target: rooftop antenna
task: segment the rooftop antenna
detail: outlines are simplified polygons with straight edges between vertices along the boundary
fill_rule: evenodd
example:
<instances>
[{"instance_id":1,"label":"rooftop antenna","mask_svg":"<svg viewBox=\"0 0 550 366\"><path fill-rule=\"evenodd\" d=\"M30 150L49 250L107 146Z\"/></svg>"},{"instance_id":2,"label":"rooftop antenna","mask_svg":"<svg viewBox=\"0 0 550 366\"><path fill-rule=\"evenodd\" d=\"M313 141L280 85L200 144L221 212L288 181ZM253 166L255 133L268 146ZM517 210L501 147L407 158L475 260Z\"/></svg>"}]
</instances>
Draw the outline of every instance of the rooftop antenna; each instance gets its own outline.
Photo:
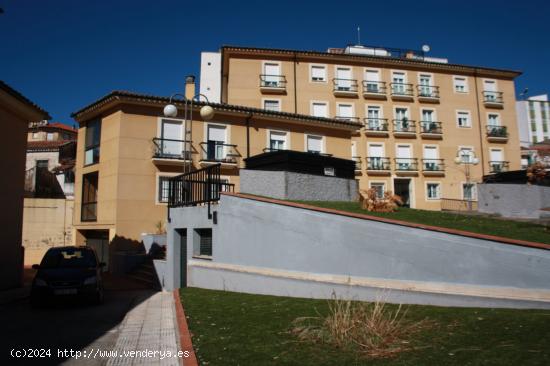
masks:
<instances>
[{"instance_id":1,"label":"rooftop antenna","mask_svg":"<svg viewBox=\"0 0 550 366\"><path fill-rule=\"evenodd\" d=\"M357 45L361 45L360 36L360 28L358 25L357 30L357 38L358 42Z\"/></svg>"},{"instance_id":2,"label":"rooftop antenna","mask_svg":"<svg viewBox=\"0 0 550 366\"><path fill-rule=\"evenodd\" d=\"M526 100L527 98L528 90L527 86L520 94L520 95L522 99L522 100Z\"/></svg>"}]
</instances>

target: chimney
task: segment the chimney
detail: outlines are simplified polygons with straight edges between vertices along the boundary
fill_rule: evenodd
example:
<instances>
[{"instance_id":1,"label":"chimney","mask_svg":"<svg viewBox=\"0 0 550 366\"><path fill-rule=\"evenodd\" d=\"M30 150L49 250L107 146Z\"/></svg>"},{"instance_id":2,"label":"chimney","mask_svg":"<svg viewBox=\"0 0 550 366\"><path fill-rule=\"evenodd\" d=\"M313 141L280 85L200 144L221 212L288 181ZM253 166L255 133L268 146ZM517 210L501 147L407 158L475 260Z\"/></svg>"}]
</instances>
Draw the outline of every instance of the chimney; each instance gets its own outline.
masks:
<instances>
[{"instance_id":1,"label":"chimney","mask_svg":"<svg viewBox=\"0 0 550 366\"><path fill-rule=\"evenodd\" d=\"M195 91L196 86L195 81L195 76L193 75L187 75L185 81L185 96L188 100L189 99L193 98L196 94L196 89Z\"/></svg>"}]
</instances>

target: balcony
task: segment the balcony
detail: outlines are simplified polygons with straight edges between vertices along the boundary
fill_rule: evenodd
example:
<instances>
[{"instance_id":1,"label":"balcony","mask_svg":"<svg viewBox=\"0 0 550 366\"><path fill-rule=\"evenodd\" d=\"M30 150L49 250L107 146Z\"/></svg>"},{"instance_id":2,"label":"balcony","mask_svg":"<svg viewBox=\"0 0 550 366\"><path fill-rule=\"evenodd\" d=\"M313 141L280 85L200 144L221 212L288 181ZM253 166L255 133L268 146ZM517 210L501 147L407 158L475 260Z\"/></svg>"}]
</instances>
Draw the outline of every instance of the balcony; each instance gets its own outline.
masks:
<instances>
[{"instance_id":1,"label":"balcony","mask_svg":"<svg viewBox=\"0 0 550 366\"><path fill-rule=\"evenodd\" d=\"M221 142L215 141L209 141L207 142L202 142L199 144L201 148L202 152L202 156L199 162L200 166L207 166L219 163L224 167L237 167L240 155L237 150L237 145L230 144L226 144Z\"/></svg>"},{"instance_id":2,"label":"balcony","mask_svg":"<svg viewBox=\"0 0 550 366\"><path fill-rule=\"evenodd\" d=\"M260 74L260 92L267 94L286 94L286 85L287 83L285 75L276 75Z\"/></svg>"},{"instance_id":3,"label":"balcony","mask_svg":"<svg viewBox=\"0 0 550 366\"><path fill-rule=\"evenodd\" d=\"M445 171L444 160L442 159L422 159L422 172L424 176L443 176L445 175Z\"/></svg>"},{"instance_id":4,"label":"balcony","mask_svg":"<svg viewBox=\"0 0 550 366\"><path fill-rule=\"evenodd\" d=\"M420 122L421 132L421 137L427 139L442 139L442 124L441 122L429 121L422 121Z\"/></svg>"},{"instance_id":5,"label":"balcony","mask_svg":"<svg viewBox=\"0 0 550 366\"><path fill-rule=\"evenodd\" d=\"M418 173L418 159L416 158L395 158L395 171L397 175L417 175Z\"/></svg>"},{"instance_id":6,"label":"balcony","mask_svg":"<svg viewBox=\"0 0 550 366\"><path fill-rule=\"evenodd\" d=\"M374 136L385 137L389 136L388 120L384 118L364 118L365 134L368 136Z\"/></svg>"},{"instance_id":7,"label":"balcony","mask_svg":"<svg viewBox=\"0 0 550 366\"><path fill-rule=\"evenodd\" d=\"M391 93L391 98L394 100L413 101L414 97L413 92L413 86L412 84L404 83L390 83Z\"/></svg>"},{"instance_id":8,"label":"balcony","mask_svg":"<svg viewBox=\"0 0 550 366\"><path fill-rule=\"evenodd\" d=\"M391 168L390 159L385 157L367 157L367 173L370 175L391 175Z\"/></svg>"},{"instance_id":9,"label":"balcony","mask_svg":"<svg viewBox=\"0 0 550 366\"><path fill-rule=\"evenodd\" d=\"M352 157L352 160L355 161L355 174L357 175L362 173L362 167L361 158L357 156Z\"/></svg>"},{"instance_id":10,"label":"balcony","mask_svg":"<svg viewBox=\"0 0 550 366\"><path fill-rule=\"evenodd\" d=\"M387 92L386 83L378 81L363 81L363 97L369 99L386 99Z\"/></svg>"},{"instance_id":11,"label":"balcony","mask_svg":"<svg viewBox=\"0 0 550 366\"><path fill-rule=\"evenodd\" d=\"M191 162L192 158L191 145L190 141L173 139L153 138L153 153L152 160L155 165L180 165Z\"/></svg>"},{"instance_id":12,"label":"balcony","mask_svg":"<svg viewBox=\"0 0 550 366\"><path fill-rule=\"evenodd\" d=\"M489 161L490 171L491 174L494 174L508 171L509 167L509 162L507 161Z\"/></svg>"},{"instance_id":13,"label":"balcony","mask_svg":"<svg viewBox=\"0 0 550 366\"><path fill-rule=\"evenodd\" d=\"M357 80L353 79L347 79L333 78L333 95L341 97L357 97L358 93L358 85Z\"/></svg>"},{"instance_id":14,"label":"balcony","mask_svg":"<svg viewBox=\"0 0 550 366\"><path fill-rule=\"evenodd\" d=\"M507 127L505 126L497 126L493 125L493 126L489 125L488 127L487 125L487 137L488 141L493 142L499 142L504 143L508 141L508 136Z\"/></svg>"},{"instance_id":15,"label":"balcony","mask_svg":"<svg viewBox=\"0 0 550 366\"><path fill-rule=\"evenodd\" d=\"M494 108L503 108L503 94L502 92L490 91L483 91L483 102L485 106L485 107Z\"/></svg>"},{"instance_id":16,"label":"balcony","mask_svg":"<svg viewBox=\"0 0 550 366\"><path fill-rule=\"evenodd\" d=\"M393 119L393 135L396 137L412 138L416 138L416 125L415 121L406 119Z\"/></svg>"},{"instance_id":17,"label":"balcony","mask_svg":"<svg viewBox=\"0 0 550 366\"><path fill-rule=\"evenodd\" d=\"M419 101L422 102L435 103L439 103L440 99L439 92L439 88L438 86L426 85L417 85L417 96Z\"/></svg>"}]
</instances>

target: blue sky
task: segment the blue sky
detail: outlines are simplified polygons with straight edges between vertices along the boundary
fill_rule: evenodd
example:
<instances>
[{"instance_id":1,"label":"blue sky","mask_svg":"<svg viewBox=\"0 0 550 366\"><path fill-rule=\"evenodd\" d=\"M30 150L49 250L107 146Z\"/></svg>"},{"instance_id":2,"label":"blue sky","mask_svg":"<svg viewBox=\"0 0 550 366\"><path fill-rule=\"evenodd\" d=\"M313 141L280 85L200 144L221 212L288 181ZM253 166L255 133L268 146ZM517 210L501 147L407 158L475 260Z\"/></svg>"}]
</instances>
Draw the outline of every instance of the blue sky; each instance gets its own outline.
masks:
<instances>
[{"instance_id":1,"label":"blue sky","mask_svg":"<svg viewBox=\"0 0 550 366\"><path fill-rule=\"evenodd\" d=\"M114 90L120 89L166 96L183 89L185 74L199 75L200 51L215 51L223 44L325 51L327 47L342 47L356 41L356 27L361 26L361 40L363 44L416 49L427 42L432 48L431 56L449 57L449 62L520 70L525 73L515 82L518 93L528 86L530 95L550 92L550 48L548 44L550 33L550 2L541 0L527 1L476 1L464 0L459 2L431 1L373 1L337 2L276 0L274 11L267 9L262 1L157 1L0 0L4 13L0 17L0 78L49 111L54 120L72 124L70 113Z\"/></svg>"}]
</instances>

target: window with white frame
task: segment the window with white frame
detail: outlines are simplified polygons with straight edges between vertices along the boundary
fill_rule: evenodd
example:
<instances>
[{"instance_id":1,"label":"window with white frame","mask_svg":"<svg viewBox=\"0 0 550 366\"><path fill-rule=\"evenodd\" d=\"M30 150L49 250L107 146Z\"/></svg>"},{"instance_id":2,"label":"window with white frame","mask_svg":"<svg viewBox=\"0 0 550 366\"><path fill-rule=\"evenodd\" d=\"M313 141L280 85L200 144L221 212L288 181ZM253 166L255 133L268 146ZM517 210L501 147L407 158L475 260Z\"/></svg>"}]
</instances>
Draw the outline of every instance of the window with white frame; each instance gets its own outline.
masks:
<instances>
[{"instance_id":1,"label":"window with white frame","mask_svg":"<svg viewBox=\"0 0 550 366\"><path fill-rule=\"evenodd\" d=\"M457 123L458 127L467 128L471 127L471 121L470 112L468 111L457 111Z\"/></svg>"},{"instance_id":2,"label":"window with white frame","mask_svg":"<svg viewBox=\"0 0 550 366\"><path fill-rule=\"evenodd\" d=\"M397 94L405 94L406 88L405 84L407 79L406 78L406 74L403 72L393 72L392 75L392 93Z\"/></svg>"},{"instance_id":3,"label":"window with white frame","mask_svg":"<svg viewBox=\"0 0 550 366\"><path fill-rule=\"evenodd\" d=\"M426 183L426 195L428 200L433 200L440 199L440 183Z\"/></svg>"},{"instance_id":4,"label":"window with white frame","mask_svg":"<svg viewBox=\"0 0 550 366\"><path fill-rule=\"evenodd\" d=\"M327 103L323 102L313 102L312 105L312 112L313 116L320 117L328 117L328 107Z\"/></svg>"},{"instance_id":5,"label":"window with white frame","mask_svg":"<svg viewBox=\"0 0 550 366\"><path fill-rule=\"evenodd\" d=\"M365 83L366 91L372 93L376 93L380 92L380 74L378 70L367 69L365 72Z\"/></svg>"},{"instance_id":6,"label":"window with white frame","mask_svg":"<svg viewBox=\"0 0 550 366\"><path fill-rule=\"evenodd\" d=\"M468 82L466 77L456 76L453 78L454 90L455 92L460 93L467 93L468 91Z\"/></svg>"},{"instance_id":7,"label":"window with white frame","mask_svg":"<svg viewBox=\"0 0 550 366\"><path fill-rule=\"evenodd\" d=\"M500 119L498 114L496 114L490 113L492 114L488 114L488 125L491 126L500 126Z\"/></svg>"},{"instance_id":8,"label":"window with white frame","mask_svg":"<svg viewBox=\"0 0 550 366\"><path fill-rule=\"evenodd\" d=\"M269 144L269 149L273 151L276 150L285 150L287 149L286 144L287 146L287 134L286 132L274 131L270 131Z\"/></svg>"},{"instance_id":9,"label":"window with white frame","mask_svg":"<svg viewBox=\"0 0 550 366\"><path fill-rule=\"evenodd\" d=\"M312 65L311 68L311 81L314 82L326 82L327 78L326 73L326 68L325 66L317 65Z\"/></svg>"},{"instance_id":10,"label":"window with white frame","mask_svg":"<svg viewBox=\"0 0 550 366\"><path fill-rule=\"evenodd\" d=\"M54 137L54 135L55 134L51 133L48 132L46 136L46 140L49 141L53 141Z\"/></svg>"},{"instance_id":11,"label":"window with white frame","mask_svg":"<svg viewBox=\"0 0 550 366\"><path fill-rule=\"evenodd\" d=\"M278 100L264 100L263 107L265 110L274 111L280 111L280 101Z\"/></svg>"},{"instance_id":12,"label":"window with white frame","mask_svg":"<svg viewBox=\"0 0 550 366\"><path fill-rule=\"evenodd\" d=\"M350 120L353 116L353 105L351 104L337 104L337 118L340 119Z\"/></svg>"},{"instance_id":13,"label":"window with white frame","mask_svg":"<svg viewBox=\"0 0 550 366\"><path fill-rule=\"evenodd\" d=\"M463 183L462 185L463 195L463 199L466 200L470 201L472 200L476 200L477 198L476 184L474 183Z\"/></svg>"},{"instance_id":14,"label":"window with white frame","mask_svg":"<svg viewBox=\"0 0 550 366\"><path fill-rule=\"evenodd\" d=\"M322 153L323 147L323 140L322 136L308 135L307 134L306 141L306 148L307 152L314 153Z\"/></svg>"},{"instance_id":15,"label":"window with white frame","mask_svg":"<svg viewBox=\"0 0 550 366\"><path fill-rule=\"evenodd\" d=\"M39 137L39 132L33 132L32 135L32 139L38 139Z\"/></svg>"},{"instance_id":16,"label":"window with white frame","mask_svg":"<svg viewBox=\"0 0 550 366\"><path fill-rule=\"evenodd\" d=\"M385 183L381 182L370 182L370 188L375 190L377 199L378 198L382 198L384 197L385 189Z\"/></svg>"}]
</instances>

